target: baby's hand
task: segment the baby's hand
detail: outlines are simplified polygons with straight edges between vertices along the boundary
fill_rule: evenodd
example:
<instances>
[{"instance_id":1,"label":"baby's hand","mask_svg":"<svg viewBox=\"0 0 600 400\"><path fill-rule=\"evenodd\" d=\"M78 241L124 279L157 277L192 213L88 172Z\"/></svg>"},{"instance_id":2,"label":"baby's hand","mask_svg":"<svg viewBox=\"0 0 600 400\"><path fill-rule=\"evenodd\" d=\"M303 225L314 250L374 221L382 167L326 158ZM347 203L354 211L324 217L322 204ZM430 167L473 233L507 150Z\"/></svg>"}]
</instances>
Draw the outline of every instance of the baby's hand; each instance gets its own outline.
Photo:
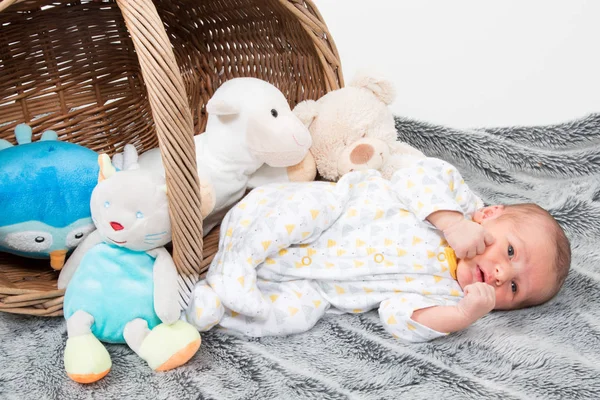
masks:
<instances>
[{"instance_id":1,"label":"baby's hand","mask_svg":"<svg viewBox=\"0 0 600 400\"><path fill-rule=\"evenodd\" d=\"M467 258L471 258L479 254L483 254L487 246L491 245L494 241L494 237L490 233L486 231L482 225L464 218L460 218L451 224L442 231L450 247L455 251L456 257L460 259Z\"/></svg>"},{"instance_id":2,"label":"baby's hand","mask_svg":"<svg viewBox=\"0 0 600 400\"><path fill-rule=\"evenodd\" d=\"M469 285L464 288L464 297L457 305L458 308L465 317L471 324L494 309L496 300L494 287L482 282L477 282Z\"/></svg>"}]
</instances>

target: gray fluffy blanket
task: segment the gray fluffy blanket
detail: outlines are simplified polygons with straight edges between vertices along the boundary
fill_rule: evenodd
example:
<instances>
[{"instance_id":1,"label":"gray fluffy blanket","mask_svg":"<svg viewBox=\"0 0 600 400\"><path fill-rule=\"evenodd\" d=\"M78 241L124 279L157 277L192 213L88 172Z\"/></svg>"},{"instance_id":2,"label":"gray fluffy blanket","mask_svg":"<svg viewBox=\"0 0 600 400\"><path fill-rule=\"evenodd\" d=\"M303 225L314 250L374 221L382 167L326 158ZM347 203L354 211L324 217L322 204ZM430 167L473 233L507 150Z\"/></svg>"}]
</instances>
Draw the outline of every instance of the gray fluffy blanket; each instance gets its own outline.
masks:
<instances>
[{"instance_id":1,"label":"gray fluffy blanket","mask_svg":"<svg viewBox=\"0 0 600 400\"><path fill-rule=\"evenodd\" d=\"M113 370L99 383L83 386L70 381L63 372L62 357L66 336L66 327L63 318L48 319L0 314L0 399L21 399L145 398L154 399L385 399L389 398L434 399L484 398L489 399L599 399L600 393L600 115L593 115L583 119L555 126L468 130L455 130L404 119L397 119L399 139L411 143L431 156L443 158L458 166L468 182L488 203L534 201L551 210L565 227L572 241L573 253L572 269L563 290L551 303L537 308L510 312L493 312L465 331L427 344L407 345L394 340L380 326L375 312L359 315L329 316L308 333L284 338L247 339L216 331L204 334L200 351L187 365L166 373L154 373L124 345L107 346L113 358Z\"/></svg>"}]
</instances>

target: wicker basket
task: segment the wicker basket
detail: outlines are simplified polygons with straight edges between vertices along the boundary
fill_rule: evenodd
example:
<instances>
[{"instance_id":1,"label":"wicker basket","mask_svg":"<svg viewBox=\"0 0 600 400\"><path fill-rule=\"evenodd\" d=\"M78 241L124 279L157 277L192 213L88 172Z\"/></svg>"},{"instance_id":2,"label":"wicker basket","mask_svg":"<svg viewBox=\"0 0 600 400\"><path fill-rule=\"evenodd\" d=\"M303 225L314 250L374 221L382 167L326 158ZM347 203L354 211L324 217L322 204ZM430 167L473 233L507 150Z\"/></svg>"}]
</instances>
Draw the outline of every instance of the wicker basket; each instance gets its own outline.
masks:
<instances>
[{"instance_id":1,"label":"wicker basket","mask_svg":"<svg viewBox=\"0 0 600 400\"><path fill-rule=\"evenodd\" d=\"M113 155L131 142L141 152L159 145L166 171L173 235L173 256L179 272L191 286L205 270L214 256L218 243L218 229L203 240L198 181L192 135L203 132L206 123L205 104L222 82L234 77L253 76L273 83L287 96L291 106L304 99L317 99L329 91L343 86L339 56L322 17L310 0L69 0L3 0L0 4L0 138L13 140L14 126L25 121L33 127L35 141L46 128L57 131L61 139ZM50 270L48 263L0 254L0 311L49 316L62 315L62 292L56 288L57 273Z\"/></svg>"}]
</instances>

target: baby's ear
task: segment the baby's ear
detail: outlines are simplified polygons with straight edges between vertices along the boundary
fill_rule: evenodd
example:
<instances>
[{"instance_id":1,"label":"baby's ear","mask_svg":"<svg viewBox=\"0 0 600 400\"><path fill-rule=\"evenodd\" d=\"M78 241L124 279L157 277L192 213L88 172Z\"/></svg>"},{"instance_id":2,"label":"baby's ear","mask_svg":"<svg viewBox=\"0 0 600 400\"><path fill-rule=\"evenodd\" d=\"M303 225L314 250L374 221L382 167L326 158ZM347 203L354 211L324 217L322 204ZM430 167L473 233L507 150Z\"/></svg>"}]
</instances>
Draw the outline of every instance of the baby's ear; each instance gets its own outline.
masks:
<instances>
[{"instance_id":1,"label":"baby's ear","mask_svg":"<svg viewBox=\"0 0 600 400\"><path fill-rule=\"evenodd\" d=\"M98 161L100 168L99 172L98 183L102 182L104 180L109 178L115 174L116 170L112 164L110 159L108 155L103 153L98 156Z\"/></svg>"},{"instance_id":2,"label":"baby's ear","mask_svg":"<svg viewBox=\"0 0 600 400\"><path fill-rule=\"evenodd\" d=\"M473 215L473 221L480 224L486 220L491 220L496 218L503 214L506 208L502 205L491 205L493 206L488 206L480 209L476 211Z\"/></svg>"},{"instance_id":3,"label":"baby's ear","mask_svg":"<svg viewBox=\"0 0 600 400\"><path fill-rule=\"evenodd\" d=\"M391 104L394 100L396 95L392 82L384 78L378 74L372 71L363 70L358 72L352 81L349 86L361 88L364 88L371 91L374 95L387 105Z\"/></svg>"}]
</instances>

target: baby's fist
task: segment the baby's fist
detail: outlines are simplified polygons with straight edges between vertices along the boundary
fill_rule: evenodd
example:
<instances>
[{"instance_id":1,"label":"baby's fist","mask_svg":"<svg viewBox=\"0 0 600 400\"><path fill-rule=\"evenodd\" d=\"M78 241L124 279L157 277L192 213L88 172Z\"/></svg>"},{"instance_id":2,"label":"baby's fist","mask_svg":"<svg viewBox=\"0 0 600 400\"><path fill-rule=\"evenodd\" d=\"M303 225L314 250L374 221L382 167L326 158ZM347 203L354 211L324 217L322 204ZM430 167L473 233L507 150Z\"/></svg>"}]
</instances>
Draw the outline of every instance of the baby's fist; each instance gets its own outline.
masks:
<instances>
[{"instance_id":1,"label":"baby's fist","mask_svg":"<svg viewBox=\"0 0 600 400\"><path fill-rule=\"evenodd\" d=\"M458 259L468 258L472 258L477 255L485 252L486 246L493 244L494 238L490 233L485 230L483 226L468 219L459 219L442 231L448 243L452 247Z\"/></svg>"},{"instance_id":2,"label":"baby's fist","mask_svg":"<svg viewBox=\"0 0 600 400\"><path fill-rule=\"evenodd\" d=\"M496 300L494 287L482 282L478 282L468 285L464 289L464 296L457 306L466 318L472 323L488 313L494 309Z\"/></svg>"}]
</instances>

